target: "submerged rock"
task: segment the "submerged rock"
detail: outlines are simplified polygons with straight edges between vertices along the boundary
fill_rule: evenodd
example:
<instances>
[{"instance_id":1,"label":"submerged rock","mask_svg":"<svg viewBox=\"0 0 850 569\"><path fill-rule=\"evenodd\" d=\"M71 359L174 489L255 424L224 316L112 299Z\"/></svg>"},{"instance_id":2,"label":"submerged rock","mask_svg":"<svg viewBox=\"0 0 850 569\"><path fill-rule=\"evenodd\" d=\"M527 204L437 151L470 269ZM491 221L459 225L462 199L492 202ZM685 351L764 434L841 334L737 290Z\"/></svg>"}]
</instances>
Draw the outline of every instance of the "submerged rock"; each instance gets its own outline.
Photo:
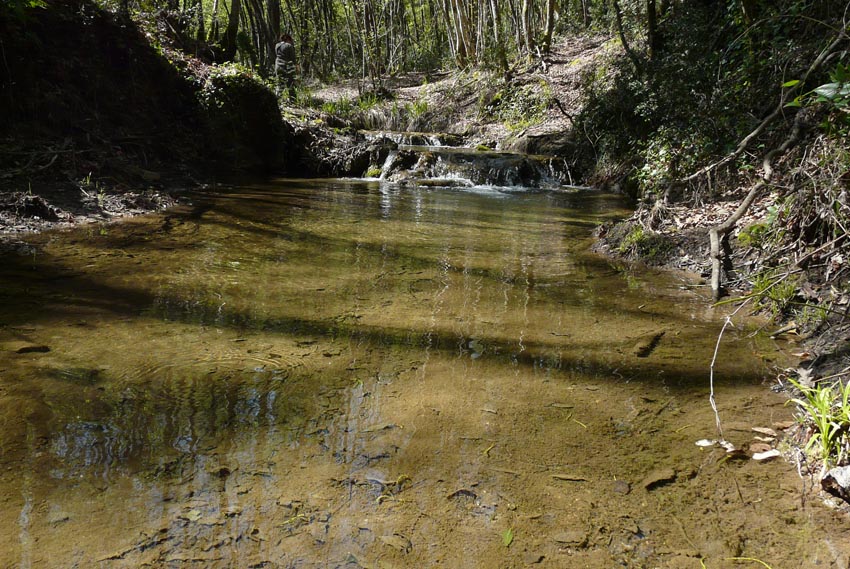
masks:
<instances>
[{"instance_id":1,"label":"submerged rock","mask_svg":"<svg viewBox=\"0 0 850 569\"><path fill-rule=\"evenodd\" d=\"M642 487L649 491L675 481L677 476L676 472L671 468L661 468L651 472L645 477L641 483Z\"/></svg>"},{"instance_id":2,"label":"submerged rock","mask_svg":"<svg viewBox=\"0 0 850 569\"><path fill-rule=\"evenodd\" d=\"M568 530L553 536L553 540L558 544L578 548L582 548L586 546L588 541L588 537L586 531L576 530Z\"/></svg>"},{"instance_id":3,"label":"submerged rock","mask_svg":"<svg viewBox=\"0 0 850 569\"><path fill-rule=\"evenodd\" d=\"M659 331L643 335L636 342L632 349L633 354L639 357L648 357L658 344L665 333L665 331Z\"/></svg>"},{"instance_id":4,"label":"submerged rock","mask_svg":"<svg viewBox=\"0 0 850 569\"><path fill-rule=\"evenodd\" d=\"M16 341L6 344L7 349L18 354L43 353L51 352L50 347L46 345L33 343L24 341Z\"/></svg>"},{"instance_id":5,"label":"submerged rock","mask_svg":"<svg viewBox=\"0 0 850 569\"><path fill-rule=\"evenodd\" d=\"M821 485L823 490L832 495L850 503L850 466L843 466L834 468L828 471L821 480Z\"/></svg>"}]
</instances>

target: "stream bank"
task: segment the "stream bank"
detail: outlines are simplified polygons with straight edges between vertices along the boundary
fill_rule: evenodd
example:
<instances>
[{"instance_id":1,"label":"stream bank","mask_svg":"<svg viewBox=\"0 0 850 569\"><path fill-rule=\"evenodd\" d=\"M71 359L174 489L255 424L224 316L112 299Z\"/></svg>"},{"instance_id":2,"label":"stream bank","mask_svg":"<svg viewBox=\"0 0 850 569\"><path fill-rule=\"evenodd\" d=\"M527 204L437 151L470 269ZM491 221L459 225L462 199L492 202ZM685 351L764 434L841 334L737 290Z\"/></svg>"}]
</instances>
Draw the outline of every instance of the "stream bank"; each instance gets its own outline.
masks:
<instances>
[{"instance_id":1,"label":"stream bank","mask_svg":"<svg viewBox=\"0 0 850 569\"><path fill-rule=\"evenodd\" d=\"M0 75L0 226L6 235L84 223L99 222L169 207L188 189L214 184L227 175L255 176L289 170L293 145L290 126L281 119L275 95L250 73L235 66L210 66L168 44L155 27L162 22L135 22L125 15L105 10L91 0L51 1L17 9L5 4L0 9L0 28L4 29Z\"/></svg>"}]
</instances>

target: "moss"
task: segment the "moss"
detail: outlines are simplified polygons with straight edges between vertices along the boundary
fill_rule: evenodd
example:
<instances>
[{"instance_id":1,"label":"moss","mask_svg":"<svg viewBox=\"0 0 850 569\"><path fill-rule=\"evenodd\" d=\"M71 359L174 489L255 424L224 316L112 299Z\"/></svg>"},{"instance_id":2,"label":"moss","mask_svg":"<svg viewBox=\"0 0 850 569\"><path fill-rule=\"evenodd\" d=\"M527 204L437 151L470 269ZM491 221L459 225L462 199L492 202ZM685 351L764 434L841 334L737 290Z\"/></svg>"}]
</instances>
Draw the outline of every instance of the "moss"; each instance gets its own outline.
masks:
<instances>
[{"instance_id":1,"label":"moss","mask_svg":"<svg viewBox=\"0 0 850 569\"><path fill-rule=\"evenodd\" d=\"M214 67L198 94L199 101L205 112L210 133L211 150L231 167L246 169L269 169L279 165L283 140L283 124L275 95L266 85L245 68L233 63Z\"/></svg>"},{"instance_id":2,"label":"moss","mask_svg":"<svg viewBox=\"0 0 850 569\"><path fill-rule=\"evenodd\" d=\"M671 245L667 239L662 235L645 230L641 225L631 225L630 227L624 228L625 234L616 246L616 251L620 254L630 258L643 260L649 262L655 261L670 250ZM615 241L618 239L614 236Z\"/></svg>"},{"instance_id":3,"label":"moss","mask_svg":"<svg viewBox=\"0 0 850 569\"><path fill-rule=\"evenodd\" d=\"M768 229L768 225L764 223L754 223L742 229L737 238L739 242L742 246L760 248L764 243Z\"/></svg>"}]
</instances>

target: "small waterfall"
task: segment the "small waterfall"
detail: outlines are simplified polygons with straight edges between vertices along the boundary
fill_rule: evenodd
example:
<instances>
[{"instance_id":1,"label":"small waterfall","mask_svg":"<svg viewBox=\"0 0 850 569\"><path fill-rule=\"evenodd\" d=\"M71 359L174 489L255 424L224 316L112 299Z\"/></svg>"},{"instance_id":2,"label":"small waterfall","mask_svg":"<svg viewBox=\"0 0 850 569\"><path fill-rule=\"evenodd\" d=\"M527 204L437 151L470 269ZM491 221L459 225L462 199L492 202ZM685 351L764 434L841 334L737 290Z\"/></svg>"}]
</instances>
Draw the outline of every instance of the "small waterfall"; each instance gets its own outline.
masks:
<instances>
[{"instance_id":1,"label":"small waterfall","mask_svg":"<svg viewBox=\"0 0 850 569\"><path fill-rule=\"evenodd\" d=\"M452 186L504 188L536 188L557 189L566 186L573 187L573 181L567 160L561 157L528 155L518 153L470 148L451 144L460 142L457 136L433 133L399 132L364 132L367 140L389 139L399 147L389 152L381 167L380 180L403 185L426 186Z\"/></svg>"},{"instance_id":2,"label":"small waterfall","mask_svg":"<svg viewBox=\"0 0 850 569\"><path fill-rule=\"evenodd\" d=\"M398 150L391 150L388 154L381 169L381 173L378 179L385 180L390 172L398 156Z\"/></svg>"},{"instance_id":3,"label":"small waterfall","mask_svg":"<svg viewBox=\"0 0 850 569\"><path fill-rule=\"evenodd\" d=\"M462 137L454 134L444 133L407 132L385 131L361 131L367 141L371 141L383 139L388 139L399 145L427 147L460 147L463 143Z\"/></svg>"}]
</instances>

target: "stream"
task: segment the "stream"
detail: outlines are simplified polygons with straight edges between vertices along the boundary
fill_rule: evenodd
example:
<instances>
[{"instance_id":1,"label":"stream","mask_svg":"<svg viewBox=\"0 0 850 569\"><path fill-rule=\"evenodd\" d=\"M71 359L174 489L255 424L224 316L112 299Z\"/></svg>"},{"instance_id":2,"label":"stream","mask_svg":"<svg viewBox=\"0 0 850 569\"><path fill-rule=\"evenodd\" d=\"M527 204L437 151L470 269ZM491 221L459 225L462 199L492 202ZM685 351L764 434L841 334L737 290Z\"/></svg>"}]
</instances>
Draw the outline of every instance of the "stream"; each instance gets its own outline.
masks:
<instances>
[{"instance_id":1,"label":"stream","mask_svg":"<svg viewBox=\"0 0 850 569\"><path fill-rule=\"evenodd\" d=\"M709 398L709 367L725 314L684 277L621 265L588 252L594 226L627 213L621 198L593 191L538 190L477 185L466 188L404 186L373 181L284 179L193 195L193 203L162 214L32 236L18 254L4 254L0 283L0 567L104 567L384 568L421 567L715 568L732 567L848 567L850 521L802 491L813 483L782 458L759 462L694 442L718 437ZM780 430L793 420L792 409L770 387L787 350L738 318L721 340L714 384L725 437L751 455L751 444L774 445L752 427Z\"/></svg>"}]
</instances>

